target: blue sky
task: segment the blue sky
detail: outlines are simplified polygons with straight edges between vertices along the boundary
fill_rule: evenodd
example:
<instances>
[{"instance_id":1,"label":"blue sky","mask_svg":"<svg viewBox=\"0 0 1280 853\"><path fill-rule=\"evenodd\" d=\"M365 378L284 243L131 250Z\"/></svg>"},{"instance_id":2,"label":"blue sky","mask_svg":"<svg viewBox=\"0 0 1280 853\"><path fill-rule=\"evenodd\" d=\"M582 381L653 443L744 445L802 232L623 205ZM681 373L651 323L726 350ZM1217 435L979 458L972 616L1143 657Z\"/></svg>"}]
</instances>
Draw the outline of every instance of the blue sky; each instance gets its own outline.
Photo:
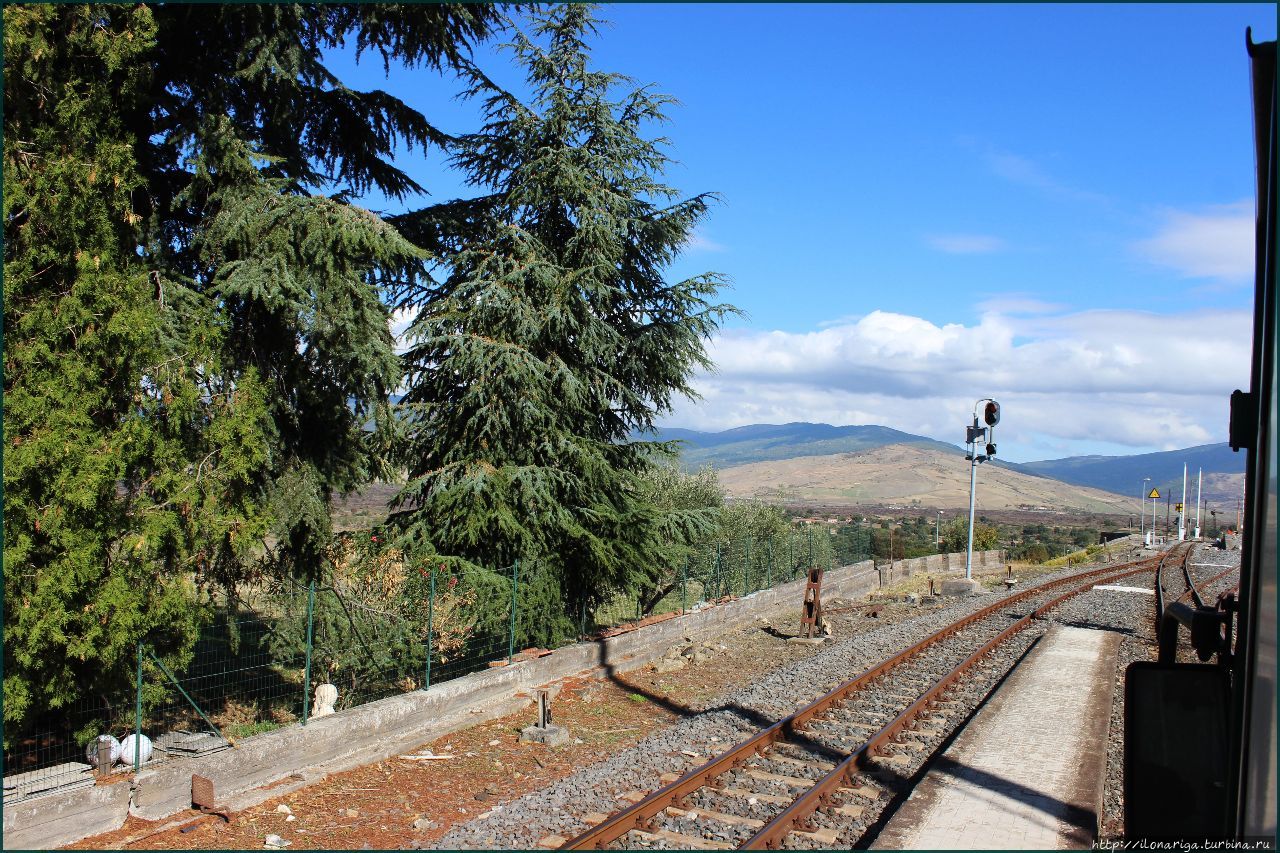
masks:
<instances>
[{"instance_id":1,"label":"blue sky","mask_svg":"<svg viewBox=\"0 0 1280 853\"><path fill-rule=\"evenodd\" d=\"M1227 395L1247 382L1254 171L1246 26L1257 40L1276 38L1274 5L926 5L622 4L600 8L608 23L595 45L594 65L651 83L682 101L658 132L672 140L668 182L687 194L713 190L722 196L671 275L717 270L733 282L725 297L748 313L709 344L720 370L696 380L704 402L681 404L664 423L701 429L795 420L880 424L956 442L976 398L996 395L1006 407L1000 449L1014 461L1096 452L1133 453L1225 440ZM380 63L337 54L332 67L353 87L388 89L449 132L475 128L476 106L452 99L457 85L428 72L395 70L385 78ZM398 158L439 200L465 192L435 151ZM519 86L508 56L487 46L476 55L482 66L505 84ZM370 197L368 206L393 211L403 207Z\"/></svg>"}]
</instances>

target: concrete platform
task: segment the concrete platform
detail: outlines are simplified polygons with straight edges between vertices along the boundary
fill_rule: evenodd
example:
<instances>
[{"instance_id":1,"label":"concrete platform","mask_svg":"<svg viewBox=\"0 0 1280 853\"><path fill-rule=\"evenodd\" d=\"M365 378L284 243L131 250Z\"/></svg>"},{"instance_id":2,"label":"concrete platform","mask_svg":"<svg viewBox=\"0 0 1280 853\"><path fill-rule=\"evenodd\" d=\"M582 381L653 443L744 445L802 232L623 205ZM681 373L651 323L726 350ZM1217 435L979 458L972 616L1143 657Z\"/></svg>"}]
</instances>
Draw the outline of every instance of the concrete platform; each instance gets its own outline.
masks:
<instances>
[{"instance_id":1,"label":"concrete platform","mask_svg":"<svg viewBox=\"0 0 1280 853\"><path fill-rule=\"evenodd\" d=\"M1055 625L937 761L878 837L872 849L1087 849L1096 839L1106 767L1106 748L1119 637L1117 633Z\"/></svg>"}]
</instances>

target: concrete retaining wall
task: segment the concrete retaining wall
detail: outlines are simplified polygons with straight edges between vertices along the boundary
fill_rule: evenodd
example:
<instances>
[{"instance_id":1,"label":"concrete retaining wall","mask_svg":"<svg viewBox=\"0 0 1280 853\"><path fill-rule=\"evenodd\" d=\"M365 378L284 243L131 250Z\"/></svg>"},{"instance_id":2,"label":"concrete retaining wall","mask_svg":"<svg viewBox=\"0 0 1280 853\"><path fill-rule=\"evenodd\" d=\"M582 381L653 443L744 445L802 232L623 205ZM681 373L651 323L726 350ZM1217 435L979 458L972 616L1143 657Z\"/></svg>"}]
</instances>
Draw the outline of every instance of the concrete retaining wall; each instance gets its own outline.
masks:
<instances>
[{"instance_id":1,"label":"concrete retaining wall","mask_svg":"<svg viewBox=\"0 0 1280 853\"><path fill-rule=\"evenodd\" d=\"M529 701L520 691L583 672L624 673L658 659L675 643L717 636L778 607L795 606L798 616L805 580L800 579L717 606L680 616L599 641L574 644L537 659L475 673L417 691L372 702L294 726L258 735L239 743L236 748L200 758L171 759L143 769L134 780L130 806L129 785L121 783L35 798L4 807L4 843L7 848L52 848L121 826L128 811L146 820L159 820L189 808L192 773L212 779L219 801L241 809L314 781L320 776L377 761L443 735L512 712ZM955 554L895 562L878 570L870 560L825 572L823 598L863 598L877 589L921 571L942 571L943 560ZM997 550L974 555L976 565L999 559Z\"/></svg>"},{"instance_id":2,"label":"concrete retaining wall","mask_svg":"<svg viewBox=\"0 0 1280 853\"><path fill-rule=\"evenodd\" d=\"M876 569L879 574L881 587L891 586L900 583L917 574L963 571L965 565L966 553L925 556L896 561L882 565ZM976 567L999 566L1002 559L1000 550L974 551L972 564Z\"/></svg>"}]
</instances>

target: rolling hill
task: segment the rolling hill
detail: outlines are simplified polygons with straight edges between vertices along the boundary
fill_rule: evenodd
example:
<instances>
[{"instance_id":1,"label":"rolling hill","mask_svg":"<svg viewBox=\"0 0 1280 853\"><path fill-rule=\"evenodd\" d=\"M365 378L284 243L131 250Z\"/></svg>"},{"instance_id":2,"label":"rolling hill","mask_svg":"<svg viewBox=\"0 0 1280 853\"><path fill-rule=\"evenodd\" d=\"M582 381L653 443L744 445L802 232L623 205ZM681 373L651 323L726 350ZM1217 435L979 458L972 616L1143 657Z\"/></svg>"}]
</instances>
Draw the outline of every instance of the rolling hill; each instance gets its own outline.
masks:
<instances>
[{"instance_id":1,"label":"rolling hill","mask_svg":"<svg viewBox=\"0 0 1280 853\"><path fill-rule=\"evenodd\" d=\"M905 442L847 453L801 456L735 465L719 470L719 481L728 496L741 499L814 503L832 506L919 506L943 509L968 509L969 467L956 449L942 450L921 442ZM1066 512L1136 514L1138 496L1129 497L1021 472L1013 468L982 465L978 477L978 503L985 510L1054 510Z\"/></svg>"},{"instance_id":2,"label":"rolling hill","mask_svg":"<svg viewBox=\"0 0 1280 853\"><path fill-rule=\"evenodd\" d=\"M842 426L799 422L778 425L757 424L714 433L675 428L659 429L656 439L682 442L681 466L691 470L709 464L721 470L721 481L732 495L841 503L875 503L920 501L922 505L951 506L956 501L954 476L962 477L967 502L967 469L959 446L877 425ZM997 459L980 470L1002 472L1000 478L982 473L981 480L992 480L1010 508L1027 504L1120 512L1133 510L1146 476L1165 495L1181 498L1182 465L1188 464L1188 499L1193 502L1196 470L1203 469L1205 501L1233 506L1242 486L1244 457L1222 443L1164 452L1123 456L1081 456L1019 464ZM889 471L869 473L873 458L903 466L892 483ZM1027 479L1003 478L1003 473L1016 474ZM1069 495L1065 503L1054 499L1054 495ZM847 479L856 469L864 478ZM765 468L762 463L787 463Z\"/></svg>"}]
</instances>

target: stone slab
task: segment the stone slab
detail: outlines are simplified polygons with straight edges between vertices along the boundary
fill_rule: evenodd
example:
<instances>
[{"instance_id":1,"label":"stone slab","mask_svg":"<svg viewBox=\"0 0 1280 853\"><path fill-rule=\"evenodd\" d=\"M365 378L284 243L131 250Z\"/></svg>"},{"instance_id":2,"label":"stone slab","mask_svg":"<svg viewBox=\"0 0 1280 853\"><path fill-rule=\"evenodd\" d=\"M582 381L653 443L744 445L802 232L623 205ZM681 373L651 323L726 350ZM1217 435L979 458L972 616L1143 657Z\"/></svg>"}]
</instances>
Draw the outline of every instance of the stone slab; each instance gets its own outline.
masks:
<instances>
[{"instance_id":1,"label":"stone slab","mask_svg":"<svg viewBox=\"0 0 1280 853\"><path fill-rule=\"evenodd\" d=\"M1055 625L940 757L872 845L872 849L1077 849L1091 846L1097 835L1106 765L1106 748L1119 638L1118 633Z\"/></svg>"}]
</instances>

